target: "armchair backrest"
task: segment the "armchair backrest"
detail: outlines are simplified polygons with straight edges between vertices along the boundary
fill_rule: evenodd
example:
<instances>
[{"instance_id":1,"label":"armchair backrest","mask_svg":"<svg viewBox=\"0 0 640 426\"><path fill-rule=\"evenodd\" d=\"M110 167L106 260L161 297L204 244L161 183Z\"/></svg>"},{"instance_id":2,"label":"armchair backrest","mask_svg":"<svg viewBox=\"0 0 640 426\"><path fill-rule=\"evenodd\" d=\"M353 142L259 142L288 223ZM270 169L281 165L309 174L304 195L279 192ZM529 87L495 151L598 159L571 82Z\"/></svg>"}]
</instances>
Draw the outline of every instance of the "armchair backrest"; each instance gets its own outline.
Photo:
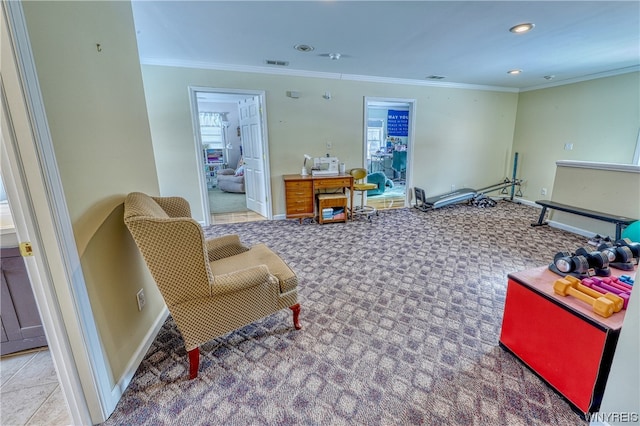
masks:
<instances>
[{"instance_id":1,"label":"armchair backrest","mask_svg":"<svg viewBox=\"0 0 640 426\"><path fill-rule=\"evenodd\" d=\"M141 253L169 308L181 302L209 296L213 279L209 264L204 235L200 224L190 217L190 209L187 201L179 197L153 197L135 191L127 196L124 203L124 221Z\"/></svg>"}]
</instances>

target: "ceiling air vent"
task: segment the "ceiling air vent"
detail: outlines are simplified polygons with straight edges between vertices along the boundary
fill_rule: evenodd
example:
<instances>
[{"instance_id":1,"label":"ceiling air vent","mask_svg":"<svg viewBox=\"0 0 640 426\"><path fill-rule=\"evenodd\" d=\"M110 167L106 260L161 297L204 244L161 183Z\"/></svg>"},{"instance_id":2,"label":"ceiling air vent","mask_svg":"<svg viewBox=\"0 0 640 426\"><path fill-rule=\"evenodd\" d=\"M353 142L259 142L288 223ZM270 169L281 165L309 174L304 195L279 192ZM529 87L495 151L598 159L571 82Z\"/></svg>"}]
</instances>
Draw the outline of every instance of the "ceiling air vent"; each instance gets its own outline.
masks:
<instances>
[{"instance_id":1,"label":"ceiling air vent","mask_svg":"<svg viewBox=\"0 0 640 426\"><path fill-rule=\"evenodd\" d=\"M289 62L287 61L275 60L266 60L266 64L270 65L283 66L288 66L289 64Z\"/></svg>"},{"instance_id":2,"label":"ceiling air vent","mask_svg":"<svg viewBox=\"0 0 640 426\"><path fill-rule=\"evenodd\" d=\"M432 80L440 80L445 79L445 76L435 75L430 75L425 78Z\"/></svg>"}]
</instances>

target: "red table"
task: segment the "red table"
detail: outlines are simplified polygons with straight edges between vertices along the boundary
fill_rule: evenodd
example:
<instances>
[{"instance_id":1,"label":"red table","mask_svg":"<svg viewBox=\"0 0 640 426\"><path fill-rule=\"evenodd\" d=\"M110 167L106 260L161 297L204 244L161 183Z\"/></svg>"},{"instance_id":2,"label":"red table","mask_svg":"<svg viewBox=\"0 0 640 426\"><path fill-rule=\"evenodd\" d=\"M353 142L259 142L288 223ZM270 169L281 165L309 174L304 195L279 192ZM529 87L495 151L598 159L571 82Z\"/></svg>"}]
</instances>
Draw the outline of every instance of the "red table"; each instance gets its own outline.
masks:
<instances>
[{"instance_id":1,"label":"red table","mask_svg":"<svg viewBox=\"0 0 640 426\"><path fill-rule=\"evenodd\" d=\"M554 281L562 277L543 267L509 274L504 313L499 345L510 352L569 401L572 406L584 414L597 411L600 405L625 313L624 309L608 318L602 317L594 313L589 305L570 296L563 297L555 294L553 288ZM621 271L612 269L613 275L626 275L635 276L635 271Z\"/></svg>"}]
</instances>

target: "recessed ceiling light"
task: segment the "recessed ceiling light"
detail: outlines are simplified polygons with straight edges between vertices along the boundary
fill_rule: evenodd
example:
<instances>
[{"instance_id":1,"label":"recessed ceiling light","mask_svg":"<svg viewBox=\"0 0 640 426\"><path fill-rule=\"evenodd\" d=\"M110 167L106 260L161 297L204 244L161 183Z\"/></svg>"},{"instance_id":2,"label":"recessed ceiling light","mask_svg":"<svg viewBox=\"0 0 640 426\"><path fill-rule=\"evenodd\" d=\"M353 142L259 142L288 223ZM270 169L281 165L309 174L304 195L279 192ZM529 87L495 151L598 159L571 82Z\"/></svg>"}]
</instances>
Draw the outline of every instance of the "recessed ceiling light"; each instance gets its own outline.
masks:
<instances>
[{"instance_id":1,"label":"recessed ceiling light","mask_svg":"<svg viewBox=\"0 0 640 426\"><path fill-rule=\"evenodd\" d=\"M294 46L295 49L302 52L309 52L314 50L314 47L304 44L298 44Z\"/></svg>"},{"instance_id":2,"label":"recessed ceiling light","mask_svg":"<svg viewBox=\"0 0 640 426\"><path fill-rule=\"evenodd\" d=\"M543 79L550 80L551 80L555 78L555 75L548 75L543 77L545 78Z\"/></svg>"},{"instance_id":3,"label":"recessed ceiling light","mask_svg":"<svg viewBox=\"0 0 640 426\"><path fill-rule=\"evenodd\" d=\"M535 26L535 24L531 23L524 23L513 26L509 30L509 31L516 34L520 34L528 32L532 30Z\"/></svg>"},{"instance_id":4,"label":"recessed ceiling light","mask_svg":"<svg viewBox=\"0 0 640 426\"><path fill-rule=\"evenodd\" d=\"M511 75L517 75L522 73L523 71L520 69L512 69L514 70L509 70L507 73Z\"/></svg>"},{"instance_id":5,"label":"recessed ceiling light","mask_svg":"<svg viewBox=\"0 0 640 426\"><path fill-rule=\"evenodd\" d=\"M426 77L427 79L436 80L441 80L446 78L445 76L437 75L430 75Z\"/></svg>"},{"instance_id":6,"label":"recessed ceiling light","mask_svg":"<svg viewBox=\"0 0 640 426\"><path fill-rule=\"evenodd\" d=\"M342 55L339 53L329 53L329 55L328 55L331 60L339 60Z\"/></svg>"}]
</instances>

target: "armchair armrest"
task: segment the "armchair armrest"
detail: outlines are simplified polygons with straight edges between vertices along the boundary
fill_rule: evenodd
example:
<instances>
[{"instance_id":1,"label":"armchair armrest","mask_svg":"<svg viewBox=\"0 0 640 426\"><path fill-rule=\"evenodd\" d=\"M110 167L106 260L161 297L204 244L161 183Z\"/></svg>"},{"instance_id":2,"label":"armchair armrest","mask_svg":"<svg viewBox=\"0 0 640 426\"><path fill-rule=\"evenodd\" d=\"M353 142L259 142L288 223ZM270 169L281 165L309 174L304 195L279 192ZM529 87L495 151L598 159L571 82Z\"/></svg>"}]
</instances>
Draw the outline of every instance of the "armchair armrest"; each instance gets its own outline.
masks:
<instances>
[{"instance_id":1,"label":"armchair armrest","mask_svg":"<svg viewBox=\"0 0 640 426\"><path fill-rule=\"evenodd\" d=\"M182 197L151 197L167 214L170 217L186 217L191 218L191 215L189 203Z\"/></svg>"},{"instance_id":2,"label":"armchair armrest","mask_svg":"<svg viewBox=\"0 0 640 426\"><path fill-rule=\"evenodd\" d=\"M242 253L249 250L249 249L240 242L239 235L235 234L220 237L208 239L205 241L208 255L209 262L222 259L228 257Z\"/></svg>"},{"instance_id":3,"label":"armchair armrest","mask_svg":"<svg viewBox=\"0 0 640 426\"><path fill-rule=\"evenodd\" d=\"M265 264L256 266L240 270L234 272L215 276L211 289L211 296L222 295L232 293L268 282L275 284L279 283L277 278L270 274L268 267Z\"/></svg>"}]
</instances>

